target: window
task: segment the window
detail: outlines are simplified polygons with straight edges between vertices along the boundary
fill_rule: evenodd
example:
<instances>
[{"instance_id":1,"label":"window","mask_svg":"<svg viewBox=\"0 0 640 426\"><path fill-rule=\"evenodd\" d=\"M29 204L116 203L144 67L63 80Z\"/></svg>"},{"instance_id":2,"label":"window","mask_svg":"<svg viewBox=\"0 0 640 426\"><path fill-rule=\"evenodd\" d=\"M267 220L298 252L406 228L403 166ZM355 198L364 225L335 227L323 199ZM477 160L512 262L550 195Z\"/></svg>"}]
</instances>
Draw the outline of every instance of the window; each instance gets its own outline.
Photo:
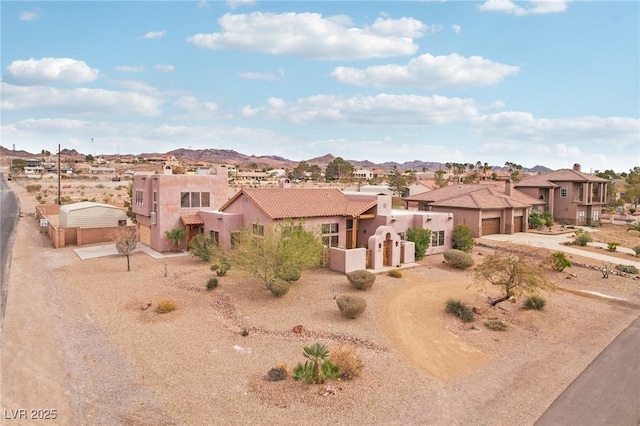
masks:
<instances>
[{"instance_id":1,"label":"window","mask_svg":"<svg viewBox=\"0 0 640 426\"><path fill-rule=\"evenodd\" d=\"M155 190L153 193L153 206L152 211L153 211L157 212L158 196L158 194Z\"/></svg>"},{"instance_id":2,"label":"window","mask_svg":"<svg viewBox=\"0 0 640 426\"><path fill-rule=\"evenodd\" d=\"M338 223L329 223L327 224L322 224L322 242L324 246L331 247L338 247L339 239L339 234L338 236L339 228Z\"/></svg>"},{"instance_id":3,"label":"window","mask_svg":"<svg viewBox=\"0 0 640 426\"><path fill-rule=\"evenodd\" d=\"M118 220L118 226L126 226L127 224L127 220L125 219L121 220Z\"/></svg>"},{"instance_id":4,"label":"window","mask_svg":"<svg viewBox=\"0 0 640 426\"><path fill-rule=\"evenodd\" d=\"M213 241L217 244L219 245L219 232L217 231L211 230L210 232L210 236Z\"/></svg>"},{"instance_id":5,"label":"window","mask_svg":"<svg viewBox=\"0 0 640 426\"><path fill-rule=\"evenodd\" d=\"M135 205L140 206L144 205L143 204L143 191L136 191L135 194Z\"/></svg>"},{"instance_id":6,"label":"window","mask_svg":"<svg viewBox=\"0 0 640 426\"><path fill-rule=\"evenodd\" d=\"M560 190L560 197L563 198L567 198L568 190L566 187L561 187Z\"/></svg>"},{"instance_id":7,"label":"window","mask_svg":"<svg viewBox=\"0 0 640 426\"><path fill-rule=\"evenodd\" d=\"M264 225L258 224L253 224L252 226L253 234L255 235L264 236Z\"/></svg>"},{"instance_id":8,"label":"window","mask_svg":"<svg viewBox=\"0 0 640 426\"><path fill-rule=\"evenodd\" d=\"M434 247L441 247L445 245L445 233L444 229L439 231L432 231L431 238L431 246Z\"/></svg>"},{"instance_id":9,"label":"window","mask_svg":"<svg viewBox=\"0 0 640 426\"><path fill-rule=\"evenodd\" d=\"M188 192L181 192L181 208L186 208L190 207L190 193Z\"/></svg>"},{"instance_id":10,"label":"window","mask_svg":"<svg viewBox=\"0 0 640 426\"><path fill-rule=\"evenodd\" d=\"M201 207L210 207L210 193L208 192L202 192L201 195Z\"/></svg>"},{"instance_id":11,"label":"window","mask_svg":"<svg viewBox=\"0 0 640 426\"><path fill-rule=\"evenodd\" d=\"M579 222L580 221L584 221L586 217L585 210L579 210L578 215Z\"/></svg>"},{"instance_id":12,"label":"window","mask_svg":"<svg viewBox=\"0 0 640 426\"><path fill-rule=\"evenodd\" d=\"M599 219L599 210L594 210L593 213L593 219L594 221L598 221Z\"/></svg>"},{"instance_id":13,"label":"window","mask_svg":"<svg viewBox=\"0 0 640 426\"><path fill-rule=\"evenodd\" d=\"M191 207L200 207L200 193L198 192L191 192Z\"/></svg>"}]
</instances>

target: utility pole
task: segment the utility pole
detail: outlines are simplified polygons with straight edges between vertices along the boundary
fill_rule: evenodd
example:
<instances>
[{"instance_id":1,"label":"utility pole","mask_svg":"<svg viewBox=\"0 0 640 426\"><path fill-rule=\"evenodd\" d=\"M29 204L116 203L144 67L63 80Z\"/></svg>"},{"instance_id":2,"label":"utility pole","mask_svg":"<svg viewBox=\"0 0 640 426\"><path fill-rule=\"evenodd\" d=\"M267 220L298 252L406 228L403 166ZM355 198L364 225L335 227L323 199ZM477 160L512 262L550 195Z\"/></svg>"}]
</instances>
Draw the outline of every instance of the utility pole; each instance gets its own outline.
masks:
<instances>
[{"instance_id":1,"label":"utility pole","mask_svg":"<svg viewBox=\"0 0 640 426\"><path fill-rule=\"evenodd\" d=\"M58 144L58 191L57 204L61 206L61 153L60 144Z\"/></svg>"}]
</instances>

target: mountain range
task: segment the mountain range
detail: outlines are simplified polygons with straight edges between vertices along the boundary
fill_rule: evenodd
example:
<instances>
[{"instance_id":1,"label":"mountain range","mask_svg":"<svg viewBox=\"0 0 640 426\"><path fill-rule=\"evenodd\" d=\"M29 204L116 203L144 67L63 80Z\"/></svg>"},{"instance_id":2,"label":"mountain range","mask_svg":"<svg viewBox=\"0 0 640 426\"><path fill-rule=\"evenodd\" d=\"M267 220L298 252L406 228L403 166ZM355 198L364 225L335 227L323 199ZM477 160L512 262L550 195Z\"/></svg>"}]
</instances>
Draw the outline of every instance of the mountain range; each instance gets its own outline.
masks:
<instances>
[{"instance_id":1,"label":"mountain range","mask_svg":"<svg viewBox=\"0 0 640 426\"><path fill-rule=\"evenodd\" d=\"M299 162L276 156L258 156L242 154L233 150L219 149L187 149L181 148L164 153L143 153L134 156L146 158L172 155L181 161L239 165L242 169L291 169L296 167ZM368 160L358 161L345 159L357 169L391 169L396 167L400 170L413 170L418 171L427 170L432 171L445 169L445 164L437 162L428 162L417 160L401 163L394 162L374 163ZM41 154L36 154L21 150L16 151L0 146L0 156L9 156L21 158L38 158ZM306 160L306 163L324 168L336 158L331 153L321 156ZM73 149L62 149L60 155L66 161L73 160L84 161L85 155ZM537 165L531 168L523 168L523 172L534 173L544 173L552 170L542 165ZM501 165L494 165L493 170L506 170L507 168ZM106 155L105 158L109 159L119 157L116 155ZM54 156L58 153L50 153Z\"/></svg>"}]
</instances>

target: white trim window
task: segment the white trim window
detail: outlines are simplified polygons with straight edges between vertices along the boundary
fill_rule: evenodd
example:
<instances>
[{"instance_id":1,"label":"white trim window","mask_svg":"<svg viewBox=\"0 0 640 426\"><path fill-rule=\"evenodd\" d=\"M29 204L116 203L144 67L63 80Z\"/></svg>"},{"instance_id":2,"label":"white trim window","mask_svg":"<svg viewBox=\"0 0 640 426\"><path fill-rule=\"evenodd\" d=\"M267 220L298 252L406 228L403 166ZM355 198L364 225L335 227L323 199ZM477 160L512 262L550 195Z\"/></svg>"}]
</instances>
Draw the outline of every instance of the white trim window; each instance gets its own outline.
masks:
<instances>
[{"instance_id":1,"label":"white trim window","mask_svg":"<svg viewBox=\"0 0 640 426\"><path fill-rule=\"evenodd\" d=\"M578 220L582 222L585 221L586 215L586 211L584 210L579 210L578 213Z\"/></svg>"},{"instance_id":2,"label":"white trim window","mask_svg":"<svg viewBox=\"0 0 640 426\"><path fill-rule=\"evenodd\" d=\"M445 232L444 230L441 230L437 231L432 231L431 236L431 247L441 247L445 245Z\"/></svg>"},{"instance_id":3,"label":"white trim window","mask_svg":"<svg viewBox=\"0 0 640 426\"><path fill-rule=\"evenodd\" d=\"M594 210L592 215L593 221L598 221L600 220L599 211L600 210Z\"/></svg>"},{"instance_id":4,"label":"white trim window","mask_svg":"<svg viewBox=\"0 0 640 426\"><path fill-rule=\"evenodd\" d=\"M560 197L563 198L567 198L568 194L568 188L566 187L561 187L560 190Z\"/></svg>"},{"instance_id":5,"label":"white trim window","mask_svg":"<svg viewBox=\"0 0 640 426\"><path fill-rule=\"evenodd\" d=\"M326 224L322 224L322 242L324 246L329 247L338 247L339 239L339 223L328 223Z\"/></svg>"},{"instance_id":6,"label":"white trim window","mask_svg":"<svg viewBox=\"0 0 640 426\"><path fill-rule=\"evenodd\" d=\"M143 191L137 191L136 189L135 194L135 205L138 206L143 206Z\"/></svg>"}]
</instances>

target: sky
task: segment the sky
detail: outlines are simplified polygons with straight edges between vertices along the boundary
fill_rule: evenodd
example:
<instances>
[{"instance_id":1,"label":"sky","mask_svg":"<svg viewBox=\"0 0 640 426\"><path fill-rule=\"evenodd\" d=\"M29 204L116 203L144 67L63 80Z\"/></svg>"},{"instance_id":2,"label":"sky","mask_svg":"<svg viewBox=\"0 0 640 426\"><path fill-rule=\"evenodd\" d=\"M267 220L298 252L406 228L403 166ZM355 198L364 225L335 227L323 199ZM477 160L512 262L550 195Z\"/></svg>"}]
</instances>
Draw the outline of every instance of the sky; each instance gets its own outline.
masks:
<instances>
[{"instance_id":1,"label":"sky","mask_svg":"<svg viewBox=\"0 0 640 426\"><path fill-rule=\"evenodd\" d=\"M180 148L233 150L248 155L275 155L297 162L328 154L354 161L393 162L420 161L475 163L479 161L502 167L508 161L529 168L539 164L555 169L581 164L583 171L605 170L626 171L640 164L640 1L453 1L232 1L43 1L1 1L1 146L36 153L70 148L91 155L161 153Z\"/></svg>"}]
</instances>

